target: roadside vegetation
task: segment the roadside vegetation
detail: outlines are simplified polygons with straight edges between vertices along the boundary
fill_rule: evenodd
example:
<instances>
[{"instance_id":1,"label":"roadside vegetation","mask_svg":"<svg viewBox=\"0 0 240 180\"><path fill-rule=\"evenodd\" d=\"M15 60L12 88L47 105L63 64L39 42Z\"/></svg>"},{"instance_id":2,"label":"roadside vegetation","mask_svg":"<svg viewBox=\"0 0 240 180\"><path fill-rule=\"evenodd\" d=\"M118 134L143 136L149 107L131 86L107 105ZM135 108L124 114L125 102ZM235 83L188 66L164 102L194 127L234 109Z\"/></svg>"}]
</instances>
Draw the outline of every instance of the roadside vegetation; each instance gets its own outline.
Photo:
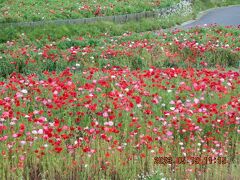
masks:
<instances>
[{"instance_id":1,"label":"roadside vegetation","mask_svg":"<svg viewBox=\"0 0 240 180\"><path fill-rule=\"evenodd\" d=\"M96 1L92 0L85 0L81 1L77 0L50 0L46 1L30 0L0 0L0 11L2 12L0 15L0 22L13 22L34 21L47 20L64 19L68 19L87 18L99 16L108 16L125 14L156 10L156 9L168 7L177 3L181 0L134 0L128 1L120 0L111 0L113 1L105 0Z\"/></svg>"},{"instance_id":2,"label":"roadside vegetation","mask_svg":"<svg viewBox=\"0 0 240 180\"><path fill-rule=\"evenodd\" d=\"M138 21L132 21L125 23L103 22L99 22L87 24L52 25L29 27L20 27L2 26L0 33L0 43L16 39L20 37L22 33L26 34L30 39L37 39L41 37L45 37L49 36L53 39L58 39L64 36L98 36L102 34L107 33L112 36L119 36L126 32L143 32L170 28L192 19L196 18L198 13L201 11L218 6L231 5L238 4L238 0L218 1L217 2L209 1L205 2L205 0L194 0L192 7L185 6L187 7L178 11L175 14L167 15L163 17L142 19Z\"/></svg>"}]
</instances>

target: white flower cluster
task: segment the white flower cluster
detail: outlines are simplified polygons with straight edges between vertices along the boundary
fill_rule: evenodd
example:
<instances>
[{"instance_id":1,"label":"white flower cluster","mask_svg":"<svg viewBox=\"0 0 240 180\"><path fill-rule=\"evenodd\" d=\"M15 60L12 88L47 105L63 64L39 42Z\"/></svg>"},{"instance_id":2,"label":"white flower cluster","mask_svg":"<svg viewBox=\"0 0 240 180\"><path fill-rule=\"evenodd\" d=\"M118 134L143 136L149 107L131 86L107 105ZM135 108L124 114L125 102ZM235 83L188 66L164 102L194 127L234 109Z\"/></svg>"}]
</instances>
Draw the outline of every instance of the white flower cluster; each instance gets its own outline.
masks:
<instances>
[{"instance_id":1,"label":"white flower cluster","mask_svg":"<svg viewBox=\"0 0 240 180\"><path fill-rule=\"evenodd\" d=\"M153 177L157 176L159 180L166 180L166 178L165 178L163 173L159 172L159 170L153 170L153 171L145 173L142 173L138 175L137 179L143 179L141 180L151 179Z\"/></svg>"},{"instance_id":2,"label":"white flower cluster","mask_svg":"<svg viewBox=\"0 0 240 180\"><path fill-rule=\"evenodd\" d=\"M192 0L184 0L174 6L171 7L159 13L159 17L167 18L168 17L171 15L175 14L176 15L186 16L192 13L193 12L192 5Z\"/></svg>"}]
</instances>

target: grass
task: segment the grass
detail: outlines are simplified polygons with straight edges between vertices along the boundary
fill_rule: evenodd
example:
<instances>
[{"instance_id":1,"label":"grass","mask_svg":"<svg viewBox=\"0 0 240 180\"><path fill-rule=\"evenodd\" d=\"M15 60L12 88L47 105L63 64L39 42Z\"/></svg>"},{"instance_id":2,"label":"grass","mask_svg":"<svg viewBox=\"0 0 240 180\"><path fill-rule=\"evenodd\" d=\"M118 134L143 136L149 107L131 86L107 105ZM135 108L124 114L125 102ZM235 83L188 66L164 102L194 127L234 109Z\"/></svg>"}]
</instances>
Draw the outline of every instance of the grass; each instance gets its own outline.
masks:
<instances>
[{"instance_id":1,"label":"grass","mask_svg":"<svg viewBox=\"0 0 240 180\"><path fill-rule=\"evenodd\" d=\"M210 8L220 7L232 5L239 5L239 1L237 0L194 0L195 6L195 10L196 12L203 11Z\"/></svg>"},{"instance_id":2,"label":"grass","mask_svg":"<svg viewBox=\"0 0 240 180\"><path fill-rule=\"evenodd\" d=\"M123 24L119 24L112 22L100 22L87 24L83 24L75 25L77 24L63 25L51 25L40 27L31 27L33 28L25 27L5 27L1 29L0 36L0 43L16 39L23 33L32 39L37 39L41 37L45 37L49 36L53 39L58 39L64 36L86 36L84 37L93 36L98 36L102 34L106 33L112 36L118 36L126 32L139 32L150 31L163 28L163 29L174 26L176 24L181 24L189 19L190 15L185 16L180 19L178 14L174 14L176 15L171 15L166 17L160 18L151 18L143 19L139 21L131 21Z\"/></svg>"},{"instance_id":3,"label":"grass","mask_svg":"<svg viewBox=\"0 0 240 180\"><path fill-rule=\"evenodd\" d=\"M107 16L133 13L145 11L149 11L160 8L167 7L179 2L179 0L144 0L140 1L136 0L127 1L116 1L118 0L109 1L103 0L96 2L92 0L90 1L83 1L73 0L69 1L57 0L40 1L34 0L2 0L0 3L0 11L2 12L0 15L0 23L11 22L33 21L46 20L63 19L67 19L88 18L98 16Z\"/></svg>"}]
</instances>

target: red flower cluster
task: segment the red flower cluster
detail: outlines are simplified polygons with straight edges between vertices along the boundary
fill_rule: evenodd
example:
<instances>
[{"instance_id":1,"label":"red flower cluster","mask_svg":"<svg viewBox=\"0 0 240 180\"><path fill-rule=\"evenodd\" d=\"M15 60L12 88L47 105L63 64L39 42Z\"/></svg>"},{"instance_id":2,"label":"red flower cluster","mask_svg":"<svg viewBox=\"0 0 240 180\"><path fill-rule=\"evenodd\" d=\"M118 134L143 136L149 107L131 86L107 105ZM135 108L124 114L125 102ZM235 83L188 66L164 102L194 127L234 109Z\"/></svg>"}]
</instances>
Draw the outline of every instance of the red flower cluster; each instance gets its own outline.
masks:
<instances>
[{"instance_id":1,"label":"red flower cluster","mask_svg":"<svg viewBox=\"0 0 240 180\"><path fill-rule=\"evenodd\" d=\"M148 70L139 70L131 71L126 68L113 67L109 69L102 69L92 68L85 71L78 78L67 69L60 74L46 72L41 80L36 75L24 76L14 74L4 82L1 82L0 97L0 134L1 148L3 157L8 152L17 152L21 154L25 151L35 152L39 158L48 153L60 153L65 152L72 153L79 151L91 156L100 151L105 152L105 157L109 158L115 150L121 153L134 156L136 150L141 158L145 157L145 148L155 155L164 153L164 149L178 143L182 154L195 155L202 154L214 156L224 156L228 151L232 135L238 133L240 104L239 99L239 73L234 71L182 69L158 69L153 67ZM102 143L106 146L96 146ZM195 148L198 143L199 148Z\"/></svg>"}]
</instances>

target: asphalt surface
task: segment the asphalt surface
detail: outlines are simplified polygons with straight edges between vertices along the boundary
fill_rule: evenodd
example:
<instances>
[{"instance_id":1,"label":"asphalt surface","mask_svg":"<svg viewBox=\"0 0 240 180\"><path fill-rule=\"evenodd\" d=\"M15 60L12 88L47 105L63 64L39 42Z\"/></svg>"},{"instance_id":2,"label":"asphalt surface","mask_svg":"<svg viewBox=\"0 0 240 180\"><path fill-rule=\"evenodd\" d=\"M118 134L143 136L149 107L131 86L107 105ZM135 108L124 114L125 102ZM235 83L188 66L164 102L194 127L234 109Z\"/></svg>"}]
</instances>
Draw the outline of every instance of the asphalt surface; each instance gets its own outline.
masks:
<instances>
[{"instance_id":1,"label":"asphalt surface","mask_svg":"<svg viewBox=\"0 0 240 180\"><path fill-rule=\"evenodd\" d=\"M240 24L240 5L238 6L234 6L219 8L211 10L210 10L198 19L196 21L184 23L182 26L184 28L189 28L197 26L202 26L212 24L214 24L226 26L239 26Z\"/></svg>"}]
</instances>

